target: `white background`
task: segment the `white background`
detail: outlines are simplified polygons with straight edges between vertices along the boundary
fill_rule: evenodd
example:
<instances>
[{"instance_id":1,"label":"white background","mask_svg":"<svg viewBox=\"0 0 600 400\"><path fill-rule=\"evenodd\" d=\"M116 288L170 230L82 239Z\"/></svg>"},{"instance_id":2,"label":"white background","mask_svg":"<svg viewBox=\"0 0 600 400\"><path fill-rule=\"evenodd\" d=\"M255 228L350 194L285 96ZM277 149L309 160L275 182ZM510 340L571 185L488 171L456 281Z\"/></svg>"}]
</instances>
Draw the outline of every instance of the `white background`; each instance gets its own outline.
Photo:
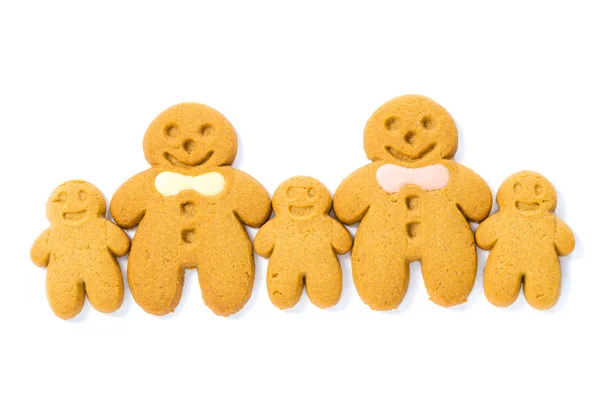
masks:
<instances>
[{"instance_id":1,"label":"white background","mask_svg":"<svg viewBox=\"0 0 600 400\"><path fill-rule=\"evenodd\" d=\"M361 7L349 3L304 2L294 5L254 1L156 5L149 2L127 5L105 1L95 6L60 2L3 2L0 6L0 112L1 156L0 367L0 398L96 399L117 398L409 398L598 398L600 296L598 166L600 127L599 14L591 2L499 2L495 5L463 2L366 3ZM456 160L478 172L495 192L505 177L521 169L534 169L552 180L559 194L558 215L574 230L578 242L575 252L563 260L563 295L555 308L544 313L528 307L522 296L508 309L495 308L484 299L481 275L487 253L481 251L478 280L467 304L447 310L428 301L418 263L412 264L410 288L398 311L374 313L360 301L351 281L349 256L343 257L344 289L340 305L325 311L312 306L305 296L293 310L279 311L268 300L265 284L266 261L257 257L255 290L244 310L229 318L216 317L202 302L195 270L187 272L182 301L173 314L160 318L143 313L127 291L121 310L104 316L87 305L79 316L67 323L52 315L45 297L45 271L32 265L28 251L36 236L48 226L44 213L46 198L57 184L78 177L96 184L108 199L122 182L148 167L141 148L146 125L162 110L181 101L199 101L220 110L236 127L241 145L234 166L254 175L271 193L283 179L302 173L320 178L332 192L344 177L368 162L362 148L362 129L370 114L387 99L410 92L431 97L451 112L460 129L460 142Z\"/></svg>"}]
</instances>

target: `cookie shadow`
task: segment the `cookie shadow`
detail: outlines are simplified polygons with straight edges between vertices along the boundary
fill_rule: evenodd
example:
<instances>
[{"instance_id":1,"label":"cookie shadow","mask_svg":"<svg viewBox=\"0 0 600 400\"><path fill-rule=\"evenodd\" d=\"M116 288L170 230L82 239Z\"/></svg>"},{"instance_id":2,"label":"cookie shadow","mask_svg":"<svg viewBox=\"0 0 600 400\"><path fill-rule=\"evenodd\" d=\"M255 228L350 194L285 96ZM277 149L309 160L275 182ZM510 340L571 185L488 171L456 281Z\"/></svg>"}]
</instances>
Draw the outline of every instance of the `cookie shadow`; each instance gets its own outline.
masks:
<instances>
[{"instance_id":1,"label":"cookie shadow","mask_svg":"<svg viewBox=\"0 0 600 400\"><path fill-rule=\"evenodd\" d=\"M570 255L564 257L560 257L561 274L562 278L561 287L561 294L555 306L544 312L551 314L561 312L566 306L570 297L573 285L573 277L572 268L575 266L576 262L582 260L584 256L584 248L580 236L573 230L573 234L575 238L575 247L573 251ZM555 188L559 200L556 207L555 214L568 225L569 217L565 198L560 191L559 188Z\"/></svg>"},{"instance_id":2,"label":"cookie shadow","mask_svg":"<svg viewBox=\"0 0 600 400\"><path fill-rule=\"evenodd\" d=\"M456 160L460 160L464 158L464 155L466 151L465 149L465 145L468 141L464 141L464 134L463 130L460 125L455 118L453 118L455 125L457 129L458 143L460 144L457 149L456 153L454 155L454 159Z\"/></svg>"},{"instance_id":3,"label":"cookie shadow","mask_svg":"<svg viewBox=\"0 0 600 400\"><path fill-rule=\"evenodd\" d=\"M584 248L579 236L574 232L576 246L575 244L575 250L568 256L560 258L562 279L561 288L561 294L555 306L544 312L550 314L554 314L562 311L567 305L572 290L573 278L573 274L572 270L576 261L582 260L584 255Z\"/></svg>"},{"instance_id":4,"label":"cookie shadow","mask_svg":"<svg viewBox=\"0 0 600 400\"><path fill-rule=\"evenodd\" d=\"M233 164L232 162L232 167L238 169L236 168L240 168L240 165L243 165L246 152L245 147L244 139L244 135L239 133L239 132L235 126L234 127L235 131L236 129L237 137L237 152Z\"/></svg>"},{"instance_id":5,"label":"cookie shadow","mask_svg":"<svg viewBox=\"0 0 600 400\"><path fill-rule=\"evenodd\" d=\"M88 299L86 295L84 304L80 312L74 317L66 321L69 323L73 323L77 324L79 323L83 323L88 316L92 310L97 312L91 305L91 304Z\"/></svg>"}]
</instances>

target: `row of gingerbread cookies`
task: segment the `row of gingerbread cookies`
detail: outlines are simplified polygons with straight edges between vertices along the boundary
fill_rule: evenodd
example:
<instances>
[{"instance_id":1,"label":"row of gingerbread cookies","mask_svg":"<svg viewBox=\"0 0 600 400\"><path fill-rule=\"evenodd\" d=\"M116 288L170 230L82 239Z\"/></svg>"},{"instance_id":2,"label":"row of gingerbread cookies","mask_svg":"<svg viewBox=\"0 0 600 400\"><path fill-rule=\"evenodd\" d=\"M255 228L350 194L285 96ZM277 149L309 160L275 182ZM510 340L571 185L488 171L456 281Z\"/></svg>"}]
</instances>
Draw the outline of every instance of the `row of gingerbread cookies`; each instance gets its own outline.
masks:
<instances>
[{"instance_id":1,"label":"row of gingerbread cookies","mask_svg":"<svg viewBox=\"0 0 600 400\"><path fill-rule=\"evenodd\" d=\"M484 181L471 171L451 160L457 146L456 128L449 114L432 100L419 96L403 96L387 103L375 112L365 128L365 149L372 163L356 171L344 181L334 196L335 212L342 222L350 224L360 221L352 253L353 278L361 298L373 309L386 310L398 307L407 289L409 261L420 260L426 287L433 301L446 307L464 302L473 287L477 265L473 235L468 221L482 221L491 209L491 193ZM243 224L258 228L268 219L272 207L266 190L251 177L228 166L233 160L238 146L232 125L218 112L204 105L185 103L164 111L149 127L144 140L145 156L153 167L131 179L118 190L110 206L115 221L125 229L140 225L134 238L128 265L128 281L135 300L148 312L159 315L172 311L180 300L184 269L196 267L205 303L218 315L228 315L241 309L250 296L254 279L253 250ZM476 238L484 249L496 245L486 267L484 283L487 299L500 306L514 302L524 279L526 299L537 308L550 308L560 292L560 268L557 256L569 253L575 243L567 227L552 214L557 199L551 185L539 175L529 173L512 176L499 190L500 212L481 225ZM335 253L346 253L353 242L344 227L327 214L332 203L328 191L318 181L294 177L275 192L273 201L276 217L258 232L255 243L258 254L271 257L267 279L270 298L280 309L292 306L299 300L304 284L311 300L322 308L335 304L341 293L341 273ZM103 220L104 208L97 205L98 227L73 233L73 226L85 227L88 216L78 209L97 196L96 189L60 188L55 191L47 206L54 226L37 240L31 256L38 265L52 264L48 272L48 296L55 312L65 318L76 315L83 303L84 287L93 306L109 312L121 303L123 286L119 268L112 256L127 253L128 239L117 227ZM104 282L97 268L110 269ZM73 208L69 198L82 203ZM84 241L94 237L94 246Z\"/></svg>"}]
</instances>

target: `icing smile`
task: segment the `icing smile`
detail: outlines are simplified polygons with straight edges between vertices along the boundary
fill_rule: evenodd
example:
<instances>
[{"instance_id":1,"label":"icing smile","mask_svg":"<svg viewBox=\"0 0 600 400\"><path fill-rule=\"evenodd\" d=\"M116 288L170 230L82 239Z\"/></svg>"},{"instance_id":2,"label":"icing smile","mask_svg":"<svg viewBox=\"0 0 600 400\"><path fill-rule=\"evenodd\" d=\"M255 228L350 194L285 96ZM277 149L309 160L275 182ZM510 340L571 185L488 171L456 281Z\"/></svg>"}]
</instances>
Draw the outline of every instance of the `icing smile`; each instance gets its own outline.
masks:
<instances>
[{"instance_id":1,"label":"icing smile","mask_svg":"<svg viewBox=\"0 0 600 400\"><path fill-rule=\"evenodd\" d=\"M165 159L170 163L175 166L184 167L194 166L198 166L203 164L210 159L210 158L213 154L213 151L209 151L207 154L198 161L196 162L192 162L188 163L180 161L178 158L168 152L165 152L164 155Z\"/></svg>"},{"instance_id":2,"label":"icing smile","mask_svg":"<svg viewBox=\"0 0 600 400\"><path fill-rule=\"evenodd\" d=\"M400 161L410 161L417 160L422 158L429 153L435 148L436 144L432 143L427 147L419 152L415 156L408 155L389 146L385 147L386 151L395 158Z\"/></svg>"}]
</instances>

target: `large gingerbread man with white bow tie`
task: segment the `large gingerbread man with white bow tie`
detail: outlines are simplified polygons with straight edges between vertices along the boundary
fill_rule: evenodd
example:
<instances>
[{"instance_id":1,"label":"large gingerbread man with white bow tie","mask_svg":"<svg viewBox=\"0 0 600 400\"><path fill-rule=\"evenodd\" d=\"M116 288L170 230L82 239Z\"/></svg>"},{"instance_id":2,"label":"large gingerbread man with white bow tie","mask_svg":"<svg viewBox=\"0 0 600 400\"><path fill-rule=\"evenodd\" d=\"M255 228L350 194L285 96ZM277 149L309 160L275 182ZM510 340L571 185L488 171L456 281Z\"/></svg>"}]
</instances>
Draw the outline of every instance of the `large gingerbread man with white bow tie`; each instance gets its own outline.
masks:
<instances>
[{"instance_id":1,"label":"large gingerbread man with white bow tie","mask_svg":"<svg viewBox=\"0 0 600 400\"><path fill-rule=\"evenodd\" d=\"M425 284L431 300L437 304L448 307L465 302L474 284L477 268L476 250L470 221L482 221L490 212L493 197L486 184L477 174L452 160L457 148L458 138L456 125L446 110L432 100L422 96L409 95L392 99L379 108L367 122L364 133L364 148L371 163L357 170L343 181L334 196L334 210L339 219L346 224L359 223L352 253L353 277L357 290L362 300L374 310L388 310L396 308L401 302L409 286L409 262L420 261Z\"/></svg>"},{"instance_id":2,"label":"large gingerbread man with white bow tie","mask_svg":"<svg viewBox=\"0 0 600 400\"><path fill-rule=\"evenodd\" d=\"M112 199L110 210L116 222L123 228L139 227L133 239L128 265L128 281L134 299L147 313L162 315L172 312L180 301L185 268L196 268L205 304L216 314L226 316L239 311L250 297L254 280L254 263L252 246L244 226L259 227L268 219L271 211L270 199L265 189L252 177L230 166L237 152L237 138L233 127L221 113L207 106L194 103L183 103L165 110L149 125L144 140L144 154L151 168L133 177L119 188Z\"/></svg>"}]
</instances>

